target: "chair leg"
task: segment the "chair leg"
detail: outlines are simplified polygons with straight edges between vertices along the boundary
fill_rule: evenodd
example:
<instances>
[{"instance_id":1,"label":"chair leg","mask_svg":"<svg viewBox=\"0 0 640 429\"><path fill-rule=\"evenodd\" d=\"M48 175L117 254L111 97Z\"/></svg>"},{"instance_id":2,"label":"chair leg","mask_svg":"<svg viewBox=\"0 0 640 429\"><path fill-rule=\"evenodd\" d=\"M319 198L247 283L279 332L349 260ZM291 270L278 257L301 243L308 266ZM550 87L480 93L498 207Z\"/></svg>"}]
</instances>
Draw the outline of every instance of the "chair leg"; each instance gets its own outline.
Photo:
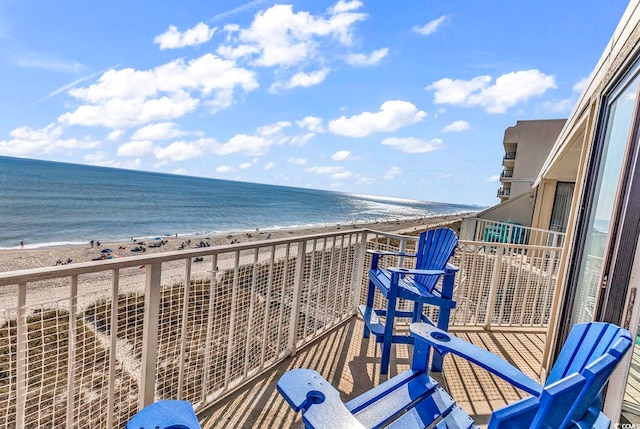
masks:
<instances>
[{"instance_id":1,"label":"chair leg","mask_svg":"<svg viewBox=\"0 0 640 429\"><path fill-rule=\"evenodd\" d=\"M366 305L368 309L373 309L374 298L375 292L376 289L374 284L370 281L369 281L367 293L367 298ZM365 322L364 327L363 334L363 338L369 338L370 336L370 331L366 323ZM367 314L366 313L365 318L370 316L371 315Z\"/></svg>"},{"instance_id":2,"label":"chair leg","mask_svg":"<svg viewBox=\"0 0 640 429\"><path fill-rule=\"evenodd\" d=\"M385 328L382 346L381 363L380 370L380 374L387 374L389 369L390 359L390 355L393 337L393 330L395 314L395 299L393 303L389 299L389 305L387 311L385 322Z\"/></svg>"},{"instance_id":3,"label":"chair leg","mask_svg":"<svg viewBox=\"0 0 640 429\"><path fill-rule=\"evenodd\" d=\"M413 323L422 321L422 316L423 304L419 302L414 302L413 312L412 317L412 321Z\"/></svg>"},{"instance_id":4,"label":"chair leg","mask_svg":"<svg viewBox=\"0 0 640 429\"><path fill-rule=\"evenodd\" d=\"M391 347L393 339L393 331L395 318L397 295L397 277L395 285L392 277L388 299L382 348L380 374L387 374L389 369Z\"/></svg>"}]
</instances>

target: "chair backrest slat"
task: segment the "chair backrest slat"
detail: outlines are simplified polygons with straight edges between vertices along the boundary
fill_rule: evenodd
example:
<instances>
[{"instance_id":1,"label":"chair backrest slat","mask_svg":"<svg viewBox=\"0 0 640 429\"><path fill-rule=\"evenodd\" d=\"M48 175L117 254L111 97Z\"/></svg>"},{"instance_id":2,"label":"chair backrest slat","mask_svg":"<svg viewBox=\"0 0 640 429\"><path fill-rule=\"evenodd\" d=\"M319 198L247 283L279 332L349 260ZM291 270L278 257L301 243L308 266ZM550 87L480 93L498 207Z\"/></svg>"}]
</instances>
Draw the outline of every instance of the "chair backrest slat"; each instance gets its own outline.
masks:
<instances>
[{"instance_id":1,"label":"chair backrest slat","mask_svg":"<svg viewBox=\"0 0 640 429\"><path fill-rule=\"evenodd\" d=\"M457 236L454 231L448 228L438 228L421 233L416 253L416 268L427 270L440 270L444 269L447 263L456 250L458 241ZM431 292L435 286L439 278L438 276L416 276L415 281L425 287L427 291Z\"/></svg>"},{"instance_id":2,"label":"chair backrest slat","mask_svg":"<svg viewBox=\"0 0 640 429\"><path fill-rule=\"evenodd\" d=\"M548 378L543 391L539 398L533 397L510 405L493 413L496 421L490 424L489 428L523 427L540 428L558 427L562 428L567 427L572 423L579 422L588 426L588 420L598 418L601 404L601 392L612 373L632 343L631 335L628 331L612 324L597 322L574 325ZM513 426L520 423L532 416L531 422L522 426ZM528 404L526 410L520 402Z\"/></svg>"}]
</instances>

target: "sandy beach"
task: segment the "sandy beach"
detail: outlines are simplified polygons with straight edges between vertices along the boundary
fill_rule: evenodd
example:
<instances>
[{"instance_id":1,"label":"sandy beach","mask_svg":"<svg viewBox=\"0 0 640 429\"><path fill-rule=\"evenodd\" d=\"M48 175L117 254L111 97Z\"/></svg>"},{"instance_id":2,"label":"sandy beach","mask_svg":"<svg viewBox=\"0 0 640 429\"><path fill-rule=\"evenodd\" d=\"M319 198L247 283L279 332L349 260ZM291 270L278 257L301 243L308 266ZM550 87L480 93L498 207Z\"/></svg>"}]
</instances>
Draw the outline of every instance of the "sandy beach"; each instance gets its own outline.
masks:
<instances>
[{"instance_id":1,"label":"sandy beach","mask_svg":"<svg viewBox=\"0 0 640 429\"><path fill-rule=\"evenodd\" d=\"M283 238L361 228L366 228L377 231L411 235L434 226L449 225L456 230L463 215L442 216L399 221L393 220L370 223L344 224L309 228L287 229L229 233L206 236L176 237L162 237L163 245L157 247L159 240L145 240L145 252L133 252L140 244L140 240L135 239L124 242L105 242L81 245L35 248L5 249L0 251L0 272L4 272L53 266L72 260L69 264L88 262L106 255L102 250L109 249L120 258L186 249L196 249L200 243L215 246ZM67 307L67 300L62 298L68 294L69 281L66 277L29 283L27 290L27 302L32 311L53 306ZM111 272L106 270L84 276L80 281L78 304L82 307L111 289ZM144 291L145 269L129 268L120 272L120 293L139 292ZM184 264L181 260L163 264L162 279L163 283L173 283L182 281L184 274ZM9 286L0 288L0 310L16 309L17 288ZM207 276L212 265L206 261L199 264L192 264L192 276ZM217 264L220 270L231 268L234 264L231 253L220 257ZM247 260L240 263L251 263Z\"/></svg>"},{"instance_id":2,"label":"sandy beach","mask_svg":"<svg viewBox=\"0 0 640 429\"><path fill-rule=\"evenodd\" d=\"M460 220L462 216L455 215L399 221L394 220L379 222L336 225L307 228L269 230L262 231L226 233L206 236L199 235L187 237L179 236L162 237L165 244L159 247L149 247L159 243L155 240L145 240L146 251L142 253L131 251L136 248L141 240L121 242L101 242L99 247L95 241L92 248L89 242L84 245L64 246L36 248L29 248L28 243L25 248L0 250L0 272L12 271L50 266L55 266L58 261L65 263L71 258L71 263L86 262L103 255L102 250L110 249L119 257L123 257L178 250L182 248L196 248L200 242L207 243L213 246L247 242L327 232L348 229L367 228L383 232L408 233L422 230L431 226L450 223Z\"/></svg>"}]
</instances>

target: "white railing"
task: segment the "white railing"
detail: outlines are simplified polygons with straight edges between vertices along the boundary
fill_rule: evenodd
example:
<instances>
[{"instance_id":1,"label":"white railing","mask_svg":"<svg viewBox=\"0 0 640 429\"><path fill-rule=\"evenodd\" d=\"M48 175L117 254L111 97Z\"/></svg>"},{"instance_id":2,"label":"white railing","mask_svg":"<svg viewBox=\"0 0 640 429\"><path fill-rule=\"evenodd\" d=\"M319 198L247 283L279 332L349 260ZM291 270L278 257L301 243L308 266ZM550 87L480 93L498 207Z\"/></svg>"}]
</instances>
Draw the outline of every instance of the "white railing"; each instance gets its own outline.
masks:
<instances>
[{"instance_id":1,"label":"white railing","mask_svg":"<svg viewBox=\"0 0 640 429\"><path fill-rule=\"evenodd\" d=\"M34 428L57 427L121 427L141 407L158 399L177 398L189 400L199 411L271 367L323 333L353 316L358 303L363 302L369 262L365 248L411 251L417 238L364 230L349 231L158 254L5 273L0 275L0 427ZM560 248L461 241L453 263L461 267L456 279L455 300L459 303L452 315L451 326L507 326L544 327L548 322ZM411 258L383 258L388 265L411 265Z\"/></svg>"},{"instance_id":2,"label":"white railing","mask_svg":"<svg viewBox=\"0 0 640 429\"><path fill-rule=\"evenodd\" d=\"M469 217L462 220L460 235L460 240L497 242L509 244L557 247L562 247L566 234L559 232L529 227L509 222L500 222L474 217Z\"/></svg>"}]
</instances>

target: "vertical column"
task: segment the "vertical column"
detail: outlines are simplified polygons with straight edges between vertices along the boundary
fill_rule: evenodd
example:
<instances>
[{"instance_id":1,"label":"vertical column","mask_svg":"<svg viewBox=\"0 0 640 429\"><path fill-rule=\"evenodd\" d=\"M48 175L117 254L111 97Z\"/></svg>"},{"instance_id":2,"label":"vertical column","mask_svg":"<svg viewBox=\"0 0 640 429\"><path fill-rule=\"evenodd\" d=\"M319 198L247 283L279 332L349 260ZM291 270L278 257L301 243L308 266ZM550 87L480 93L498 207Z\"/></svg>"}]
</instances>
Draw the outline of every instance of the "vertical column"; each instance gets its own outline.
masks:
<instances>
[{"instance_id":1,"label":"vertical column","mask_svg":"<svg viewBox=\"0 0 640 429\"><path fill-rule=\"evenodd\" d=\"M298 243L298 251L294 278L293 293L291 305L290 324L288 343L288 349L292 357L296 351L297 328L299 316L299 311L301 292L304 276L304 269L306 253L306 240L303 240Z\"/></svg>"},{"instance_id":2,"label":"vertical column","mask_svg":"<svg viewBox=\"0 0 640 429\"><path fill-rule=\"evenodd\" d=\"M75 382L76 354L77 324L77 303L78 277L75 275L71 277L68 328L68 346L67 369L67 407L66 424L68 428L73 428L75 403L75 396L74 392Z\"/></svg>"},{"instance_id":3,"label":"vertical column","mask_svg":"<svg viewBox=\"0 0 640 429\"><path fill-rule=\"evenodd\" d=\"M116 427L114 415L115 405L115 385L117 340L119 295L119 270L114 268L112 275L112 291L111 304L110 327L110 339L109 362L109 385L107 403L107 427L109 428Z\"/></svg>"},{"instance_id":4,"label":"vertical column","mask_svg":"<svg viewBox=\"0 0 640 429\"><path fill-rule=\"evenodd\" d=\"M492 275L487 306L487 313L484 326L485 330L490 330L494 314L494 309L497 295L497 291L499 286L499 280L502 263L502 259L504 251L504 245L501 244L496 246L496 259Z\"/></svg>"},{"instance_id":5,"label":"vertical column","mask_svg":"<svg viewBox=\"0 0 640 429\"><path fill-rule=\"evenodd\" d=\"M145 302L143 324L142 366L141 371L139 406L139 410L154 402L155 395L156 368L158 345L158 332L161 290L161 263L146 264Z\"/></svg>"},{"instance_id":6,"label":"vertical column","mask_svg":"<svg viewBox=\"0 0 640 429\"><path fill-rule=\"evenodd\" d=\"M179 356L180 362L179 366L178 387L178 399L182 400L183 398L185 365L186 355L187 327L188 323L189 303L189 297L191 273L191 258L185 259L185 280L183 292L183 305L182 316L181 337L180 352Z\"/></svg>"},{"instance_id":7,"label":"vertical column","mask_svg":"<svg viewBox=\"0 0 640 429\"><path fill-rule=\"evenodd\" d=\"M28 367L28 330L26 318L26 292L27 284L18 284L17 321L17 352L16 367L17 379L16 394L17 398L16 405L16 425L18 429L25 429L25 416L27 389Z\"/></svg>"}]
</instances>

